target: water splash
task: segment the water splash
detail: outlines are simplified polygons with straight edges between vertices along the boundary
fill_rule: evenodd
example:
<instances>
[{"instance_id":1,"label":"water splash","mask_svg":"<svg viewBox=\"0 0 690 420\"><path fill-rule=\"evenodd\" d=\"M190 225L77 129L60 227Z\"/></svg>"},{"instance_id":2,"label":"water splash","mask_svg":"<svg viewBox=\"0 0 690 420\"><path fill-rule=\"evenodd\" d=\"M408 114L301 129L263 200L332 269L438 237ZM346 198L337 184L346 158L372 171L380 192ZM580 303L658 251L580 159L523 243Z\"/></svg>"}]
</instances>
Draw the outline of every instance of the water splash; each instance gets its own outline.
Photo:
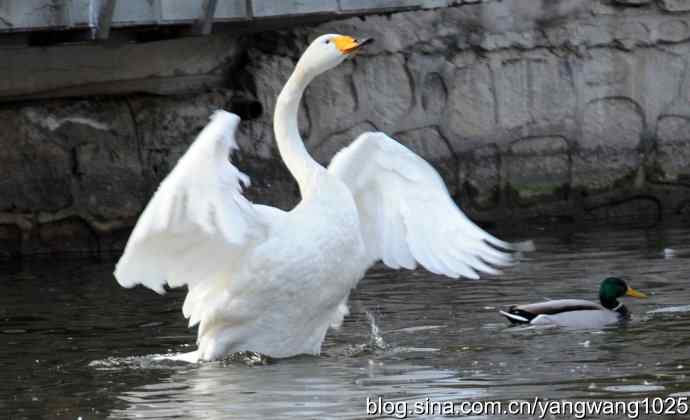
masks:
<instances>
[{"instance_id":1,"label":"water splash","mask_svg":"<svg viewBox=\"0 0 690 420\"><path fill-rule=\"evenodd\" d=\"M170 355L161 355L155 354L153 355L136 356L114 357L109 357L105 359L91 361L88 366L97 370L104 371L116 371L126 369L166 369L189 366L188 362L176 360Z\"/></svg>"},{"instance_id":2,"label":"water splash","mask_svg":"<svg viewBox=\"0 0 690 420\"><path fill-rule=\"evenodd\" d=\"M352 344L348 344L344 346L331 349L326 353L322 353L329 357L334 356L357 357L368 356L380 352L387 351L389 346L382 337L382 333L373 314L363 307L362 310L366 316L369 324L370 330L369 339L367 343ZM361 306L356 301L354 305Z\"/></svg>"},{"instance_id":3,"label":"water splash","mask_svg":"<svg viewBox=\"0 0 690 420\"><path fill-rule=\"evenodd\" d=\"M662 252L662 256L666 259L671 259L677 256L676 253L676 251L670 248L664 248Z\"/></svg>"},{"instance_id":4,"label":"water splash","mask_svg":"<svg viewBox=\"0 0 690 420\"><path fill-rule=\"evenodd\" d=\"M106 371L110 370L114 371L126 369L165 369L187 367L193 364L205 362L197 360L197 352L179 353L155 354L139 356L109 357L105 359L91 361L88 366L97 370ZM217 362L224 366L239 364L250 366L262 366L274 363L274 359L263 354L249 351L244 351L230 354Z\"/></svg>"},{"instance_id":5,"label":"water splash","mask_svg":"<svg viewBox=\"0 0 690 420\"><path fill-rule=\"evenodd\" d=\"M373 350L386 350L388 346L382 337L381 332L372 313L367 310L364 310L370 325L370 336L369 347Z\"/></svg>"},{"instance_id":6,"label":"water splash","mask_svg":"<svg viewBox=\"0 0 690 420\"><path fill-rule=\"evenodd\" d=\"M261 353L250 351L243 351L230 354L221 361L224 366L240 363L249 366L263 366L275 363L274 359L269 356L265 355Z\"/></svg>"},{"instance_id":7,"label":"water splash","mask_svg":"<svg viewBox=\"0 0 690 420\"><path fill-rule=\"evenodd\" d=\"M647 311L647 314L669 313L673 313L690 312L690 305L682 305L678 306L671 306L657 309L649 311Z\"/></svg>"}]
</instances>

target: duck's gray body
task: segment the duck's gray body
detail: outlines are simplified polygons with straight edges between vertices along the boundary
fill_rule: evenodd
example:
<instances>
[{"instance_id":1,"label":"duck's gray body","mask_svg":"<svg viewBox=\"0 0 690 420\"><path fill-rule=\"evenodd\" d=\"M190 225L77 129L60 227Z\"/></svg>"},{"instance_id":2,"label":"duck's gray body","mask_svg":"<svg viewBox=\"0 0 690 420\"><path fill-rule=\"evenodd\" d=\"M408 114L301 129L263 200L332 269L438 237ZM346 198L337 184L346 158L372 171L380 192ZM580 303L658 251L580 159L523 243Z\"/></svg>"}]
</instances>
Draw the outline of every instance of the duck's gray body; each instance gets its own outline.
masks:
<instances>
[{"instance_id":1,"label":"duck's gray body","mask_svg":"<svg viewBox=\"0 0 690 420\"><path fill-rule=\"evenodd\" d=\"M572 328L596 328L622 321L627 318L628 314L627 310L622 304L613 311L591 301L574 299L563 299L525 305L516 305L511 307L506 311L500 311L512 324L553 325Z\"/></svg>"}]
</instances>

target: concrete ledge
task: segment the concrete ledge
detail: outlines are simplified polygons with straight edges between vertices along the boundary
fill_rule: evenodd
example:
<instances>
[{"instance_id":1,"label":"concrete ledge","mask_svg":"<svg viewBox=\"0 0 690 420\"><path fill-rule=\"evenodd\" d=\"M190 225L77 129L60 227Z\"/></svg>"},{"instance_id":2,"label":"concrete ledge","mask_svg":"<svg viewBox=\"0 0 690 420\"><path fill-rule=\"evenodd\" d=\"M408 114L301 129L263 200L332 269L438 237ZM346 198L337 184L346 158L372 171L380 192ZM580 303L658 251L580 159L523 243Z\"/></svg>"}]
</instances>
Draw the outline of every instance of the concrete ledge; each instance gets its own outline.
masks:
<instances>
[{"instance_id":1,"label":"concrete ledge","mask_svg":"<svg viewBox=\"0 0 690 420\"><path fill-rule=\"evenodd\" d=\"M285 0L278 2L271 0L252 0L253 15L256 17L270 17L296 15L301 15L315 13L339 12L337 0Z\"/></svg>"},{"instance_id":2,"label":"concrete ledge","mask_svg":"<svg viewBox=\"0 0 690 420\"><path fill-rule=\"evenodd\" d=\"M5 63L0 74L0 99L5 100L42 97L78 96L91 94L140 92L163 93L171 91L184 92L201 86L212 87L225 81L222 71L225 65L231 65L239 51L236 38L228 33L204 37L192 37L136 44L124 44L117 47L105 47L99 44L61 45L43 48L15 48L2 51ZM108 87L108 83L118 88Z\"/></svg>"},{"instance_id":3,"label":"concrete ledge","mask_svg":"<svg viewBox=\"0 0 690 420\"><path fill-rule=\"evenodd\" d=\"M377 10L386 10L400 8L404 8L419 7L423 8L440 7L444 7L448 6L448 0L381 0L373 2L368 0L341 0L340 3L342 11L360 11L376 9Z\"/></svg>"},{"instance_id":4,"label":"concrete ledge","mask_svg":"<svg viewBox=\"0 0 690 420\"><path fill-rule=\"evenodd\" d=\"M11 32L35 29L58 28L63 28L72 26L69 7L58 5L51 1L45 0L5 0L0 3L0 32Z\"/></svg>"},{"instance_id":5,"label":"concrete ledge","mask_svg":"<svg viewBox=\"0 0 690 420\"><path fill-rule=\"evenodd\" d=\"M113 18L113 26L123 26L153 24L160 22L160 2L132 0L117 0L116 3Z\"/></svg>"},{"instance_id":6,"label":"concrete ledge","mask_svg":"<svg viewBox=\"0 0 690 420\"><path fill-rule=\"evenodd\" d=\"M383 11L408 10L412 8L430 8L443 7L463 3L474 3L482 0L282 0L218 0L213 20L217 22L240 20L250 21L283 16L301 16L315 14L324 14L336 16L355 13L375 13ZM9 33L42 30L56 30L92 28L96 25L93 14L103 0L67 0L60 2L52 0L2 0L0 4L0 33ZM192 24L202 17L203 0L116 0L112 21L112 28L123 28L135 26Z\"/></svg>"},{"instance_id":7,"label":"concrete ledge","mask_svg":"<svg viewBox=\"0 0 690 420\"><path fill-rule=\"evenodd\" d=\"M215 21L232 21L240 19L245 19L249 17L247 7L246 9L247 1L237 1L219 0L215 12ZM180 3L188 3L188 0L166 0L171 3L175 2Z\"/></svg>"}]
</instances>

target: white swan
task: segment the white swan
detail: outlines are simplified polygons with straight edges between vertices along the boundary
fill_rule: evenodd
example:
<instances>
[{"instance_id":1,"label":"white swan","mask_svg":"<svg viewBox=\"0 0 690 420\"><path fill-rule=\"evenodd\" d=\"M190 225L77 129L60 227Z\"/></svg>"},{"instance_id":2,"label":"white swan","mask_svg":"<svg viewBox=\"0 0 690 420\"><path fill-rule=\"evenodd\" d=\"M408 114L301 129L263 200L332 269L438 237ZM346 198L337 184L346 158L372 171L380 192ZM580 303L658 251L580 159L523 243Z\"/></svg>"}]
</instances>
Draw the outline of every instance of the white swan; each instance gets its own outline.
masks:
<instances>
[{"instance_id":1,"label":"white swan","mask_svg":"<svg viewBox=\"0 0 690 420\"><path fill-rule=\"evenodd\" d=\"M493 237L472 223L452 201L440 176L426 161L383 133L365 133L337 154L328 168L321 167L308 153L298 132L298 107L306 86L318 75L337 65L369 41L331 34L319 37L307 48L278 98L273 124L280 155L299 184L302 201L289 212L249 202L241 193L241 184L247 184L249 179L228 161L229 152L237 147L234 136L240 118L233 114L218 110L156 192L139 219L114 273L119 283L127 288L140 284L164 294L164 286L189 288L182 312L192 326L198 324L198 349L188 359L212 360L237 351L253 351L276 357L319 353L327 328L339 325L347 313L347 296L371 265L380 260L389 267L414 269L417 262L432 272L453 277L479 278L477 272L498 273L496 268L514 263L510 253L492 246L513 250L529 248L530 243L510 244Z\"/></svg>"}]
</instances>

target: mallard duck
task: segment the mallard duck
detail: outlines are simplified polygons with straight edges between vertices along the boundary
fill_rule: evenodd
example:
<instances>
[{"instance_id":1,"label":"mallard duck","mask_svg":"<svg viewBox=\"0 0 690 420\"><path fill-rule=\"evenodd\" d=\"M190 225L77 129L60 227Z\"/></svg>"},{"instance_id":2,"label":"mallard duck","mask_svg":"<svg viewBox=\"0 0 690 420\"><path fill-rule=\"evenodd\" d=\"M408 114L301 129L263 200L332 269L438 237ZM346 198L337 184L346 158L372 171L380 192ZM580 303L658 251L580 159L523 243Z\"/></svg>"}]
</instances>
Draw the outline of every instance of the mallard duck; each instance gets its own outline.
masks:
<instances>
[{"instance_id":1,"label":"mallard duck","mask_svg":"<svg viewBox=\"0 0 690 420\"><path fill-rule=\"evenodd\" d=\"M614 277L609 277L602 281L599 293L600 304L585 300L573 299L552 300L544 302L524 305L513 305L507 311L498 311L503 315L513 324L550 325L555 325L576 328L585 328L598 327L614 323L629 318L629 310L617 300L619 297L628 296L636 298L647 298L645 294L629 287L625 281Z\"/></svg>"}]
</instances>

